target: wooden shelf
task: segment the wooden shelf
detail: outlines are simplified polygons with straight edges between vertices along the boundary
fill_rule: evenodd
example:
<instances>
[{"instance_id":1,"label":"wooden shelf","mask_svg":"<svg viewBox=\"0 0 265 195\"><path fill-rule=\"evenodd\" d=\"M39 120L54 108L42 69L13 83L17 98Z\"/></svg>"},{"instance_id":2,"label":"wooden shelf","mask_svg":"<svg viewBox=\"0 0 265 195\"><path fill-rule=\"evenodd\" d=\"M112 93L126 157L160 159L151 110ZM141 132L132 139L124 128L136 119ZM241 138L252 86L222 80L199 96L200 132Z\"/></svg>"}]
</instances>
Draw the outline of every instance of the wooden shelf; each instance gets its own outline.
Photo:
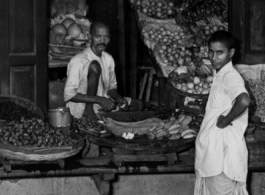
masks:
<instances>
[{"instance_id":1,"label":"wooden shelf","mask_svg":"<svg viewBox=\"0 0 265 195\"><path fill-rule=\"evenodd\" d=\"M67 67L67 66L69 62L69 60L50 60L48 64L49 69L50 68L54 68Z\"/></svg>"}]
</instances>

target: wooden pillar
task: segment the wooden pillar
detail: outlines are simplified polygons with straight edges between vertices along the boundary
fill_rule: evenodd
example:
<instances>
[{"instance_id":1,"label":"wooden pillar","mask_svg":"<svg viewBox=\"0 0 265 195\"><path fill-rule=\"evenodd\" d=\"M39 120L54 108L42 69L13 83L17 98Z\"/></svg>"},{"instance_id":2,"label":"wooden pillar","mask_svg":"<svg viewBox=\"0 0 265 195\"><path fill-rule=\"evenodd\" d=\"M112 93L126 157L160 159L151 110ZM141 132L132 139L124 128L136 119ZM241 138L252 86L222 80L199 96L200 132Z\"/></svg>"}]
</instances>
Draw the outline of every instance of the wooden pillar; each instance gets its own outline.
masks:
<instances>
[{"instance_id":1,"label":"wooden pillar","mask_svg":"<svg viewBox=\"0 0 265 195\"><path fill-rule=\"evenodd\" d=\"M100 174L92 176L92 180L93 179L98 191L100 194L101 195L109 195L111 193L110 190L110 181L114 179L114 174Z\"/></svg>"},{"instance_id":2,"label":"wooden pillar","mask_svg":"<svg viewBox=\"0 0 265 195\"><path fill-rule=\"evenodd\" d=\"M122 70L121 73L122 73L121 78L122 76L123 88L123 93L126 94L127 94L127 87L126 83L129 81L126 78L126 76L128 69L126 66L126 56L125 39L125 14L124 12L125 8L125 4L124 0L118 0L118 21L119 31L118 29L119 37L119 57Z\"/></svg>"},{"instance_id":3,"label":"wooden pillar","mask_svg":"<svg viewBox=\"0 0 265 195\"><path fill-rule=\"evenodd\" d=\"M130 64L130 95L132 98L136 98L137 94L137 62L138 46L139 36L138 27L135 19L134 14L130 8L130 52L130 58L129 56Z\"/></svg>"}]
</instances>

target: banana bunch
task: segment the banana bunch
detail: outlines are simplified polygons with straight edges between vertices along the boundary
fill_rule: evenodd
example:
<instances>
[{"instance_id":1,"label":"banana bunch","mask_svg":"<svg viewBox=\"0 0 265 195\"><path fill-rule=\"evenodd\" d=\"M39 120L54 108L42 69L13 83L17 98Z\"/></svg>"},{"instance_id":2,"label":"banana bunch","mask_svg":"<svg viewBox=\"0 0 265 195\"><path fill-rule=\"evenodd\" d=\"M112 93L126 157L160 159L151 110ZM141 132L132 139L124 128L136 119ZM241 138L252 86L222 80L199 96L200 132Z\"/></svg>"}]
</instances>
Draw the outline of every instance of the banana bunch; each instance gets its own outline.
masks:
<instances>
[{"instance_id":1,"label":"banana bunch","mask_svg":"<svg viewBox=\"0 0 265 195\"><path fill-rule=\"evenodd\" d=\"M203 64L205 63L201 64L201 66L199 66L199 69L200 75L205 76L213 75L212 68L212 66L208 64Z\"/></svg>"},{"instance_id":2,"label":"banana bunch","mask_svg":"<svg viewBox=\"0 0 265 195\"><path fill-rule=\"evenodd\" d=\"M187 69L190 74L193 75L194 75L196 70L196 66L194 62L191 62L188 66L187 64Z\"/></svg>"},{"instance_id":3,"label":"banana bunch","mask_svg":"<svg viewBox=\"0 0 265 195\"><path fill-rule=\"evenodd\" d=\"M160 140L164 138L167 138L171 140L176 140L181 138L185 139L192 138L196 137L197 133L197 132L189 127L189 123L192 121L192 117L188 115L182 114L181 114L176 118L175 116L169 117L171 118L167 121L165 121L163 126L158 126L160 127L153 126L149 131L146 136L150 139L156 139Z\"/></svg>"},{"instance_id":4,"label":"banana bunch","mask_svg":"<svg viewBox=\"0 0 265 195\"><path fill-rule=\"evenodd\" d=\"M191 63L187 65L188 72L192 75L205 76L213 75L213 68L211 64L207 64L201 61L202 62L196 62L198 63L191 62Z\"/></svg>"}]
</instances>

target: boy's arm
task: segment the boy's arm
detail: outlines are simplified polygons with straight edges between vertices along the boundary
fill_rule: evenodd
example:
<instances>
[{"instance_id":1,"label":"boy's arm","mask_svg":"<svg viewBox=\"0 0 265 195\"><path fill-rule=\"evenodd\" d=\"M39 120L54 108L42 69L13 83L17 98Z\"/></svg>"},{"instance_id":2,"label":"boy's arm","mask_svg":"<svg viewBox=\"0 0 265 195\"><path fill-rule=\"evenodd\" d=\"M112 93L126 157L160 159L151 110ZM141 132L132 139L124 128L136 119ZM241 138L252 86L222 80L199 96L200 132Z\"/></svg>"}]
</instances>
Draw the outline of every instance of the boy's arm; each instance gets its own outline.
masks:
<instances>
[{"instance_id":1,"label":"boy's arm","mask_svg":"<svg viewBox=\"0 0 265 195\"><path fill-rule=\"evenodd\" d=\"M246 110L250 103L250 99L247 93L244 92L242 93L236 97L235 102L230 112L225 116L221 115L218 119L217 123L217 127L221 128L222 129L226 127L231 124L233 120L239 116Z\"/></svg>"}]
</instances>

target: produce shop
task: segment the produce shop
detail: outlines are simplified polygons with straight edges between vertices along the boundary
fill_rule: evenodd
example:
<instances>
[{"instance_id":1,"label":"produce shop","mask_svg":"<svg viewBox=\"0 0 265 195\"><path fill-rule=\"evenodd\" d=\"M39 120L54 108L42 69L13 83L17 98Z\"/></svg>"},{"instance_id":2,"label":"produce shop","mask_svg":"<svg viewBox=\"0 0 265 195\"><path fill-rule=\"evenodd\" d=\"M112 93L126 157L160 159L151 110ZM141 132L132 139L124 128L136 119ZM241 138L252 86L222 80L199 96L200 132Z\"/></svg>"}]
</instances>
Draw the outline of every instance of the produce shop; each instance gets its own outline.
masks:
<instances>
[{"instance_id":1,"label":"produce shop","mask_svg":"<svg viewBox=\"0 0 265 195\"><path fill-rule=\"evenodd\" d=\"M27 1L4 0L0 2L1 23L0 68L0 192L4 195L84 194L88 195L151 194L180 194L193 195L199 178L206 178L217 175L215 171L220 169L232 180L243 183L244 190L253 195L262 195L264 190L265 168L265 42L264 33L265 25L264 2L259 0L65 0L33 0ZM241 168L240 174L234 173Z\"/></svg>"}]
</instances>

